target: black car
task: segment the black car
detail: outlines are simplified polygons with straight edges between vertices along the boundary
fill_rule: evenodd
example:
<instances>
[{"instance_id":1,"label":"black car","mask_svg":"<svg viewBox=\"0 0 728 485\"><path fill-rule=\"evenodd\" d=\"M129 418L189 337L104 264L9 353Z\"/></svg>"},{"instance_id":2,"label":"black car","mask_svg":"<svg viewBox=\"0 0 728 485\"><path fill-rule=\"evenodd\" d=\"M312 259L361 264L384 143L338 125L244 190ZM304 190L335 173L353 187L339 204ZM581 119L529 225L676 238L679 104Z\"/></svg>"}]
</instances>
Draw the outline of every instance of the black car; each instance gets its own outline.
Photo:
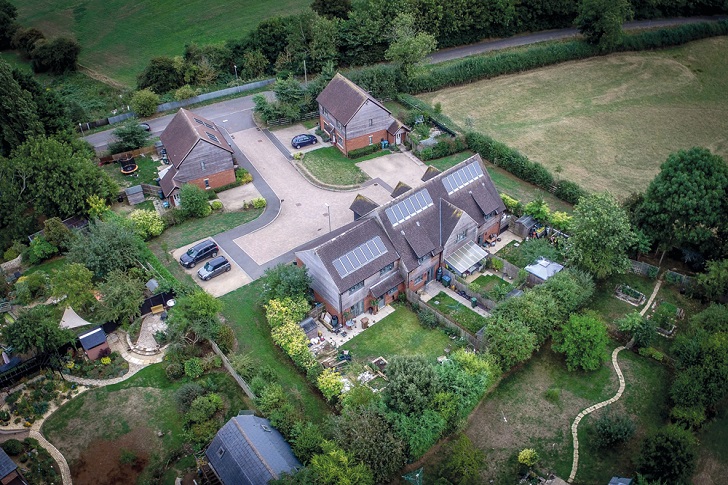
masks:
<instances>
[{"instance_id":1,"label":"black car","mask_svg":"<svg viewBox=\"0 0 728 485\"><path fill-rule=\"evenodd\" d=\"M209 261L201 268L197 272L199 278L205 281L207 281L218 275L231 270L231 265L224 256L218 256Z\"/></svg>"},{"instance_id":2,"label":"black car","mask_svg":"<svg viewBox=\"0 0 728 485\"><path fill-rule=\"evenodd\" d=\"M316 135L304 134L300 134L293 138L291 143L294 148L299 149L303 146L315 144L318 142Z\"/></svg>"},{"instance_id":3,"label":"black car","mask_svg":"<svg viewBox=\"0 0 728 485\"><path fill-rule=\"evenodd\" d=\"M217 244L209 239L195 245L188 249L186 253L181 256L179 261L181 265L187 268L193 268L198 262L211 257L213 258L217 256L219 249Z\"/></svg>"},{"instance_id":4,"label":"black car","mask_svg":"<svg viewBox=\"0 0 728 485\"><path fill-rule=\"evenodd\" d=\"M145 131L149 132L150 131L151 131L150 125L146 123L139 123L139 127Z\"/></svg>"}]
</instances>

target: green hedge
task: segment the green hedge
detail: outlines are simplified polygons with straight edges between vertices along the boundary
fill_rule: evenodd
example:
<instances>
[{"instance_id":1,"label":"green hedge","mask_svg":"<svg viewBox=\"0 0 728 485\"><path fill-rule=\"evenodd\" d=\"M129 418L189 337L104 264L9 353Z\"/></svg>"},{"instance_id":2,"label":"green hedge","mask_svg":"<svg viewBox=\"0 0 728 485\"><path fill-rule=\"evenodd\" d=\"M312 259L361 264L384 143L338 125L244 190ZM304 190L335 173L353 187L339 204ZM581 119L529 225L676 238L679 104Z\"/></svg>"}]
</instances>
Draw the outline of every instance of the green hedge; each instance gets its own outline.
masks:
<instances>
[{"instance_id":1,"label":"green hedge","mask_svg":"<svg viewBox=\"0 0 728 485\"><path fill-rule=\"evenodd\" d=\"M380 143L374 143L376 144L369 145L362 148L351 150L347 153L347 158L354 159L366 156L367 155L372 154L382 149Z\"/></svg>"},{"instance_id":2,"label":"green hedge","mask_svg":"<svg viewBox=\"0 0 728 485\"><path fill-rule=\"evenodd\" d=\"M422 149L418 154L418 156L421 160L426 161L442 158L451 155L462 152L468 148L467 142L464 137L460 136L457 137L444 139L433 146Z\"/></svg>"},{"instance_id":3,"label":"green hedge","mask_svg":"<svg viewBox=\"0 0 728 485\"><path fill-rule=\"evenodd\" d=\"M453 132L462 132L463 130L447 116L441 113L436 112L434 108L425 102L409 94L403 93L396 94L396 100L402 104L425 115L439 124L452 131Z\"/></svg>"}]
</instances>

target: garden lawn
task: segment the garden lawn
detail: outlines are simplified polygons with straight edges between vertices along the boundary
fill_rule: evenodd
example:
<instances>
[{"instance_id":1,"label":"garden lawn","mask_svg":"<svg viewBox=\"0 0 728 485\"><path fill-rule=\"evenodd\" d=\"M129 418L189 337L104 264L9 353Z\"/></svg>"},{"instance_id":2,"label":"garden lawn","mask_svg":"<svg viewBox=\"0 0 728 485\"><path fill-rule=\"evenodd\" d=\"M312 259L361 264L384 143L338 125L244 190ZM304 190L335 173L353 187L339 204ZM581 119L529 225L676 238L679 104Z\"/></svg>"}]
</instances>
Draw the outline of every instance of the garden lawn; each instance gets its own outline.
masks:
<instances>
[{"instance_id":1,"label":"garden lawn","mask_svg":"<svg viewBox=\"0 0 728 485\"><path fill-rule=\"evenodd\" d=\"M117 384L88 391L76 397L53 414L44 422L42 430L47 439L55 445L68 460L75 480L80 476L87 477L92 473L109 478L116 476L121 479L135 477L129 474L132 466L119 463L123 449L132 452L144 463L138 483L152 483L156 474L161 475L167 461L174 453L182 453L183 437L183 420L175 406L174 393L187 379L174 382L168 380L160 363L145 368L129 379ZM242 391L229 374L222 372L210 372L200 379L209 381L224 398L227 406L224 421L235 415L242 409L248 409ZM157 431L164 433L162 437L157 437Z\"/></svg>"},{"instance_id":2,"label":"garden lawn","mask_svg":"<svg viewBox=\"0 0 728 485\"><path fill-rule=\"evenodd\" d=\"M717 414L712 421L708 422L698 434L699 446L699 451L696 471L691 482L697 484L721 483L728 474L728 441L725 437L728 429L728 400L718 404Z\"/></svg>"},{"instance_id":3,"label":"garden lawn","mask_svg":"<svg viewBox=\"0 0 728 485\"><path fill-rule=\"evenodd\" d=\"M433 361L439 356L444 355L444 349L449 346L450 341L446 334L440 329L426 329L420 323L415 313L405 306L397 304L395 312L376 323L343 345L342 349L349 350L356 361L368 362L380 356L388 360L392 357L399 356L421 356Z\"/></svg>"},{"instance_id":4,"label":"garden lawn","mask_svg":"<svg viewBox=\"0 0 728 485\"><path fill-rule=\"evenodd\" d=\"M470 308L457 301L442 291L430 300L428 304L453 320L469 331L473 334L477 333L486 323L486 319L482 316L474 311Z\"/></svg>"},{"instance_id":5,"label":"garden lawn","mask_svg":"<svg viewBox=\"0 0 728 485\"><path fill-rule=\"evenodd\" d=\"M541 257L551 261L563 263L563 257L558 248L550 244L545 237L540 239L533 239L523 242L512 241L496 253L496 255L508 261L518 267L523 268L536 262Z\"/></svg>"},{"instance_id":6,"label":"garden lawn","mask_svg":"<svg viewBox=\"0 0 728 485\"><path fill-rule=\"evenodd\" d=\"M728 37L715 37L664 50L622 53L565 63L513 75L507 75L421 95L430 104L441 103L443 112L463 127L470 118L475 129L509 145L556 173L563 169L558 176L578 183L590 191L609 191L619 197L625 197L633 192L643 192L670 153L695 146L705 146L724 157L728 157L728 117L724 115L728 107L728 62Z\"/></svg>"},{"instance_id":7,"label":"garden lawn","mask_svg":"<svg viewBox=\"0 0 728 485\"><path fill-rule=\"evenodd\" d=\"M355 159L350 159L344 155L338 148L331 146L332 147L320 148L306 153L301 163L318 181L330 185L347 186L360 184L368 180L368 176L355 165L360 162L381 156L390 154L390 150L382 150L366 156Z\"/></svg>"},{"instance_id":8,"label":"garden lawn","mask_svg":"<svg viewBox=\"0 0 728 485\"><path fill-rule=\"evenodd\" d=\"M31 267L22 274L26 275L26 276L39 271L42 271L46 273L50 276L68 263L68 262L65 256L57 256L53 258Z\"/></svg>"},{"instance_id":9,"label":"garden lawn","mask_svg":"<svg viewBox=\"0 0 728 485\"><path fill-rule=\"evenodd\" d=\"M307 0L284 0L273 2L246 0L233 4L219 0L192 0L181 2L170 0L142 0L131 5L125 0L80 3L68 0L49 0L42 2L18 2L18 23L25 27L37 27L49 38L65 35L77 39L81 45L80 63L131 88L135 87L137 78L152 57L183 55L185 43L205 44L220 43L230 39L240 39L255 28L260 21L277 16L290 15L305 10L311 3Z\"/></svg>"},{"instance_id":10,"label":"garden lawn","mask_svg":"<svg viewBox=\"0 0 728 485\"><path fill-rule=\"evenodd\" d=\"M315 422L320 422L331 412L319 393L313 389L306 379L295 367L292 361L271 340L269 327L265 317L264 308L260 305L259 300L264 282L260 279L220 298L224 305L222 313L229 324L234 330L239 346L236 353L243 354L250 353L261 368L267 366L272 370L281 386L285 389L294 406L302 410L305 417Z\"/></svg>"},{"instance_id":11,"label":"garden lawn","mask_svg":"<svg viewBox=\"0 0 728 485\"><path fill-rule=\"evenodd\" d=\"M472 284L480 286L480 293L487 293L491 291L495 288L499 286L506 286L511 287L511 284L499 277L491 274L486 275L482 275L476 278L472 283Z\"/></svg>"},{"instance_id":12,"label":"garden lawn","mask_svg":"<svg viewBox=\"0 0 728 485\"><path fill-rule=\"evenodd\" d=\"M588 305L588 308L597 312L607 324L615 328L614 321L629 313L636 311L641 311L645 304L637 307L615 297L614 291L617 286L623 284L627 284L632 288L642 292L648 300L657 281L632 273L628 273L620 275L614 275L596 283L595 293L591 301Z\"/></svg>"},{"instance_id":13,"label":"garden lawn","mask_svg":"<svg viewBox=\"0 0 728 485\"><path fill-rule=\"evenodd\" d=\"M121 166L117 163L110 163L102 166L101 169L109 175L122 189L141 184L145 184L154 185L159 175L158 169L165 166L158 161L154 161L150 158L142 156L135 157L135 161L140 169L135 173L139 176L131 176L123 175L120 170Z\"/></svg>"}]
</instances>

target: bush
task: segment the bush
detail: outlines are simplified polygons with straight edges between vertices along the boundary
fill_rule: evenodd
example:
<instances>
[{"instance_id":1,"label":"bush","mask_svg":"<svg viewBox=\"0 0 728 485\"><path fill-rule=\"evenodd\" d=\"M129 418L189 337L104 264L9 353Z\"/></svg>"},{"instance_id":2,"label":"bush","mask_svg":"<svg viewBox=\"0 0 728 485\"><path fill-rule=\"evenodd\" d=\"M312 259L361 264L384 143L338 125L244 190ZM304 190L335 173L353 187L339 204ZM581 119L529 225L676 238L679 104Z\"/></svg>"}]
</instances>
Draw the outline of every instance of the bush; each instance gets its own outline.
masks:
<instances>
[{"instance_id":1,"label":"bush","mask_svg":"<svg viewBox=\"0 0 728 485\"><path fill-rule=\"evenodd\" d=\"M238 168L235 172L236 180L238 182L242 185L249 183L253 181L253 176L246 170L242 168Z\"/></svg>"},{"instance_id":2,"label":"bush","mask_svg":"<svg viewBox=\"0 0 728 485\"><path fill-rule=\"evenodd\" d=\"M233 368L243 379L247 380L254 376L257 368L257 364L252 357L250 353L246 354L238 354L234 356L231 360L231 364Z\"/></svg>"},{"instance_id":3,"label":"bush","mask_svg":"<svg viewBox=\"0 0 728 485\"><path fill-rule=\"evenodd\" d=\"M348 158L353 159L359 158L376 152L382 149L380 143L375 143L358 149L350 150L347 155Z\"/></svg>"},{"instance_id":4,"label":"bush","mask_svg":"<svg viewBox=\"0 0 728 485\"><path fill-rule=\"evenodd\" d=\"M162 220L166 227L170 227L181 223L185 221L187 217L183 211L179 208L174 208L165 212L162 216Z\"/></svg>"},{"instance_id":5,"label":"bush","mask_svg":"<svg viewBox=\"0 0 728 485\"><path fill-rule=\"evenodd\" d=\"M2 448L8 455L13 456L17 456L21 454L25 449L23 443L16 439L10 439L1 444Z\"/></svg>"},{"instance_id":6,"label":"bush","mask_svg":"<svg viewBox=\"0 0 728 485\"><path fill-rule=\"evenodd\" d=\"M188 183L183 185L180 191L180 198L182 206L181 210L185 217L203 218L209 215L212 210L208 202L208 196L206 191L195 185L190 183Z\"/></svg>"},{"instance_id":7,"label":"bush","mask_svg":"<svg viewBox=\"0 0 728 485\"><path fill-rule=\"evenodd\" d=\"M151 116L155 113L160 102L159 96L149 89L144 89L134 93L130 102L131 107L135 114L140 117L146 117Z\"/></svg>"},{"instance_id":8,"label":"bush","mask_svg":"<svg viewBox=\"0 0 728 485\"><path fill-rule=\"evenodd\" d=\"M81 47L79 43L75 40L63 37L59 37L49 41L44 39L37 41L31 54L32 60L31 64L33 71L37 73L50 71L54 74L63 74L66 72L75 71L77 67L77 62Z\"/></svg>"},{"instance_id":9,"label":"bush","mask_svg":"<svg viewBox=\"0 0 728 485\"><path fill-rule=\"evenodd\" d=\"M135 233L143 239L148 240L149 238L158 236L163 232L165 225L159 213L155 210L136 209L130 213L129 218L132 222Z\"/></svg>"},{"instance_id":10,"label":"bush","mask_svg":"<svg viewBox=\"0 0 728 485\"><path fill-rule=\"evenodd\" d=\"M253 199L251 203L252 203L252 206L256 209L261 209L266 207L267 203L265 198L259 197L260 198Z\"/></svg>"},{"instance_id":11,"label":"bush","mask_svg":"<svg viewBox=\"0 0 728 485\"><path fill-rule=\"evenodd\" d=\"M501 193L500 196L506 208L509 212L515 216L520 217L523 213L523 206L520 201L509 196L507 194Z\"/></svg>"},{"instance_id":12,"label":"bush","mask_svg":"<svg viewBox=\"0 0 728 485\"><path fill-rule=\"evenodd\" d=\"M59 249L48 241L44 236L40 235L32 240L27 253L28 257L28 262L32 265L37 264L49 258L58 253Z\"/></svg>"},{"instance_id":13,"label":"bush","mask_svg":"<svg viewBox=\"0 0 728 485\"><path fill-rule=\"evenodd\" d=\"M4 252L3 257L4 261L9 261L14 259L21 255L27 248L27 246L23 244L19 241L14 241L11 247Z\"/></svg>"},{"instance_id":14,"label":"bush","mask_svg":"<svg viewBox=\"0 0 728 485\"><path fill-rule=\"evenodd\" d=\"M220 210L224 207L223 206L222 202L218 200L215 200L210 203L212 210Z\"/></svg>"},{"instance_id":15,"label":"bush","mask_svg":"<svg viewBox=\"0 0 728 485\"><path fill-rule=\"evenodd\" d=\"M177 89L174 94L175 101L182 101L194 97L196 94L195 89L188 84Z\"/></svg>"},{"instance_id":16,"label":"bush","mask_svg":"<svg viewBox=\"0 0 728 485\"><path fill-rule=\"evenodd\" d=\"M187 413L186 419L190 422L197 423L201 423L206 421L213 417L216 412L223 408L223 403L222 398L217 394L211 393L206 395L196 397L192 402Z\"/></svg>"},{"instance_id":17,"label":"bush","mask_svg":"<svg viewBox=\"0 0 728 485\"><path fill-rule=\"evenodd\" d=\"M638 350L639 354L643 356L652 358L659 362L661 362L664 358L664 354L651 347L643 347Z\"/></svg>"},{"instance_id":18,"label":"bush","mask_svg":"<svg viewBox=\"0 0 728 485\"><path fill-rule=\"evenodd\" d=\"M202 362L199 358L194 357L184 362L184 371L185 375L193 379L200 377L204 373L204 368Z\"/></svg>"},{"instance_id":19,"label":"bush","mask_svg":"<svg viewBox=\"0 0 728 485\"><path fill-rule=\"evenodd\" d=\"M435 314L431 312L424 309L417 310L417 316L420 322L424 327L429 328L435 328L439 325Z\"/></svg>"},{"instance_id":20,"label":"bush","mask_svg":"<svg viewBox=\"0 0 728 485\"><path fill-rule=\"evenodd\" d=\"M586 196L587 192L575 183L567 180L561 180L556 184L556 188L554 195L562 200L563 200L572 204L577 204L580 198Z\"/></svg>"},{"instance_id":21,"label":"bush","mask_svg":"<svg viewBox=\"0 0 728 485\"><path fill-rule=\"evenodd\" d=\"M595 441L596 445L603 449L611 448L627 441L634 436L636 429L634 422L626 415L622 414L614 414L606 412L596 420L595 425L596 436Z\"/></svg>"},{"instance_id":22,"label":"bush","mask_svg":"<svg viewBox=\"0 0 728 485\"><path fill-rule=\"evenodd\" d=\"M215 337L215 341L219 347L221 351L225 354L229 354L233 349L235 342L235 337L234 332L230 326L222 324L218 328Z\"/></svg>"}]
</instances>

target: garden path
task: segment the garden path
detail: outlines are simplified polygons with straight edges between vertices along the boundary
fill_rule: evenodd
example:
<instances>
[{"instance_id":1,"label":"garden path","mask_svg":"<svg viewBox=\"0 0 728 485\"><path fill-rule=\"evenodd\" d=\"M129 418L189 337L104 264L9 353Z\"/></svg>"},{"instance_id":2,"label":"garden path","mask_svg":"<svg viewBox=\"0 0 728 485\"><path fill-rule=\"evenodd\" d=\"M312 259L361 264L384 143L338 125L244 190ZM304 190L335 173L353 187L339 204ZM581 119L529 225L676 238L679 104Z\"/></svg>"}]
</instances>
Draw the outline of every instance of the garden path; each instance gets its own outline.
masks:
<instances>
[{"instance_id":1,"label":"garden path","mask_svg":"<svg viewBox=\"0 0 728 485\"><path fill-rule=\"evenodd\" d=\"M611 398L607 400L591 406L580 412L575 419L571 427L574 447L572 469L568 481L570 483L574 481L578 468L578 461L579 457L578 426L581 420L587 415L619 400L623 393L625 388L625 383L623 374L618 364L617 357L620 351L624 350L625 346L621 346L614 349L611 359L619 380L619 388L616 394ZM659 279L651 295L640 314L644 315L651 305L657 295L663 280Z\"/></svg>"}]
</instances>

